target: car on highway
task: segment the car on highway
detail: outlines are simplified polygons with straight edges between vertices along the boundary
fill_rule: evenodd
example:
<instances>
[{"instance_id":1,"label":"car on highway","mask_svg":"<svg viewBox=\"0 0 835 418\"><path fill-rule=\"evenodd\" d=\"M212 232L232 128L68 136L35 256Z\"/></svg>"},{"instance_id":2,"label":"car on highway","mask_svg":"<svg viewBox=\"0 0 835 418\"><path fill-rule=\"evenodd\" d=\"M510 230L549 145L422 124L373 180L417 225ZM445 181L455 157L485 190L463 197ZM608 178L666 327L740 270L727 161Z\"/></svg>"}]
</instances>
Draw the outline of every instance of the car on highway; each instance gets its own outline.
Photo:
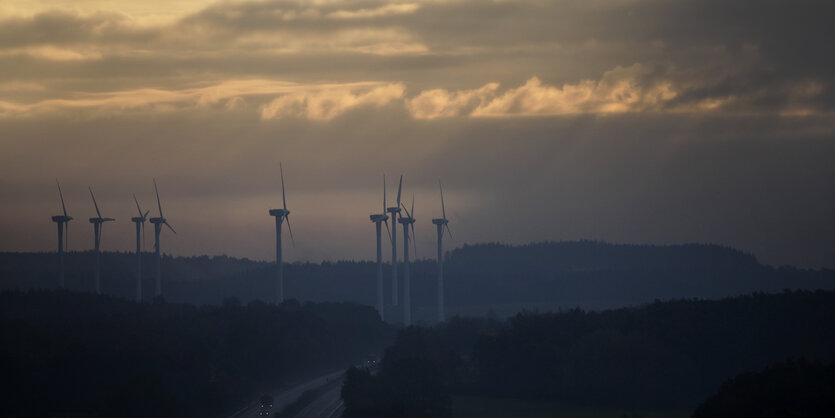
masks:
<instances>
[{"instance_id":1,"label":"car on highway","mask_svg":"<svg viewBox=\"0 0 835 418\"><path fill-rule=\"evenodd\" d=\"M368 355L363 366L367 369L372 370L370 369L375 369L378 365L378 359L377 354L373 353Z\"/></svg>"},{"instance_id":2,"label":"car on highway","mask_svg":"<svg viewBox=\"0 0 835 418\"><path fill-rule=\"evenodd\" d=\"M260 404L259 417L267 417L271 415L274 401L272 396L268 395L263 395L260 400Z\"/></svg>"}]
</instances>

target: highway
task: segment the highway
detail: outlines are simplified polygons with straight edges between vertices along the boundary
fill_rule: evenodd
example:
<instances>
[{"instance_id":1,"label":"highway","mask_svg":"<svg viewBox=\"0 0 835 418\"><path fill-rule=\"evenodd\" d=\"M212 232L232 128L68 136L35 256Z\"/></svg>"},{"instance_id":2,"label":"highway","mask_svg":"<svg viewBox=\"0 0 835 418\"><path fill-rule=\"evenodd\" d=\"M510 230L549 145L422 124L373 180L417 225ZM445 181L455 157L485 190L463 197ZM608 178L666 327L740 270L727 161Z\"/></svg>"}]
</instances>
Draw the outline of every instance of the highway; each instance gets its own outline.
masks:
<instances>
[{"instance_id":1,"label":"highway","mask_svg":"<svg viewBox=\"0 0 835 418\"><path fill-rule=\"evenodd\" d=\"M341 391L342 385L334 385L331 389L324 393L302 410L295 418L337 418L341 416L344 405L341 396Z\"/></svg>"},{"instance_id":2,"label":"highway","mask_svg":"<svg viewBox=\"0 0 835 418\"><path fill-rule=\"evenodd\" d=\"M274 404L271 412L270 417L276 412L280 412L288 405L297 399L304 391L316 388L323 385L332 380L337 379L344 373L344 369L315 378L290 388L287 388L270 393L274 398ZM231 416L230 418L259 418L260 402L257 401L249 407ZM339 391L342 386L336 385L336 395L339 399Z\"/></svg>"},{"instance_id":3,"label":"highway","mask_svg":"<svg viewBox=\"0 0 835 418\"><path fill-rule=\"evenodd\" d=\"M339 418L344 410L344 404L341 395L342 384L335 384L309 404L293 418ZM376 374L378 370L377 367L371 369L372 374ZM364 365L357 365L363 368Z\"/></svg>"}]
</instances>

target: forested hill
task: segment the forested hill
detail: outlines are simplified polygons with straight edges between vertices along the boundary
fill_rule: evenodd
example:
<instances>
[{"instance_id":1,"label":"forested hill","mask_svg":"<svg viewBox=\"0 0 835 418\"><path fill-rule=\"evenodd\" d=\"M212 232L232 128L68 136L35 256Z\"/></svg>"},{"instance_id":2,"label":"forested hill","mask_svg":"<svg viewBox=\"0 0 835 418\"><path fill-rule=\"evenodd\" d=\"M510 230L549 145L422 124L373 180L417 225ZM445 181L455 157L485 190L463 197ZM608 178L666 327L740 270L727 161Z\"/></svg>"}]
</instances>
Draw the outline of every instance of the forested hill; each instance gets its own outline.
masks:
<instances>
[{"instance_id":1,"label":"forested hill","mask_svg":"<svg viewBox=\"0 0 835 418\"><path fill-rule=\"evenodd\" d=\"M4 336L0 350L0 372L2 416L21 417L59 416L88 417L226 417L262 391L348 366L388 345L394 335L392 327L381 322L373 308L347 303L298 303L290 300L280 306L256 302L244 305L231 298L220 306L202 306L168 303L140 304L113 297L74 292L50 291L0 292L0 335Z\"/></svg>"},{"instance_id":2,"label":"forested hill","mask_svg":"<svg viewBox=\"0 0 835 418\"><path fill-rule=\"evenodd\" d=\"M520 265L540 266L540 269L526 272L532 274L541 274L548 271L556 272L613 270L617 271L636 270L671 271L716 271L720 270L743 271L756 269L761 267L753 255L728 247L704 244L691 244L660 246L656 245L614 244L591 241L572 241L568 242L545 242L516 246L494 243L471 245L466 245L451 252L448 260L463 264L477 263L482 260L503 259L510 261L504 265L511 268Z\"/></svg>"},{"instance_id":3,"label":"forested hill","mask_svg":"<svg viewBox=\"0 0 835 418\"><path fill-rule=\"evenodd\" d=\"M786 289L835 289L835 270L805 270L787 266L776 268L759 264L754 256L732 248L714 245L692 244L663 246L647 245L613 244L588 241L536 243L522 246L511 246L499 244L483 244L463 247L450 253L446 262L448 298L468 305L512 303L523 300L547 308L580 306L586 308L599 309L638 304L655 300L685 297L718 298L759 291L776 292Z\"/></svg>"},{"instance_id":4,"label":"forested hill","mask_svg":"<svg viewBox=\"0 0 835 418\"><path fill-rule=\"evenodd\" d=\"M786 289L835 289L835 270L806 270L789 267L776 268L759 264L753 255L722 246L697 244L663 246L614 244L587 241L538 243L520 246L496 244L465 245L447 253L445 265L446 298L450 314L484 315L490 309L501 315L511 314L522 308L554 309L560 307L606 308L680 297L716 298L759 291L774 292ZM166 299L200 304L221 302L224 298L234 296L245 302L253 299L272 300L274 293L274 266L267 262L221 256L166 257L162 261L163 286ZM294 263L285 266L286 296L301 300L322 301L351 301L371 305L375 303L376 270L373 262ZM55 253L0 253L0 289L52 288L57 284L57 258ZM135 291L135 253L104 253L102 257L102 289L109 294L132 298ZM436 265L434 260L421 260L412 264L412 293L415 319L433 318L436 289ZM67 255L67 285L72 290L87 291L93 288L93 256L91 252L74 252ZM151 254L143 254L144 290L146 297L152 293L153 258ZM384 269L387 299L390 294L390 267Z\"/></svg>"},{"instance_id":5,"label":"forested hill","mask_svg":"<svg viewBox=\"0 0 835 418\"><path fill-rule=\"evenodd\" d=\"M379 416L390 410L403 410L402 416L450 416L452 396L555 402L562 406L609 407L615 411L644 411L691 410L722 386L720 393L708 400L695 417L725 417L832 416L833 370L835 358L835 333L831 332L835 314L835 291L787 291L774 294L754 294L710 301L690 299L648 303L642 306L592 312L574 309L556 313L521 313L504 322L490 319L456 318L432 327L410 327L400 331L394 345L385 350L379 373L372 375L355 370L350 372L342 393L347 407L345 418ZM793 359L799 361L767 370L762 376L743 375L726 384L721 383L741 373L752 372ZM534 416L607 415L571 413L543 413ZM829 415L808 413L828 409Z\"/></svg>"}]
</instances>

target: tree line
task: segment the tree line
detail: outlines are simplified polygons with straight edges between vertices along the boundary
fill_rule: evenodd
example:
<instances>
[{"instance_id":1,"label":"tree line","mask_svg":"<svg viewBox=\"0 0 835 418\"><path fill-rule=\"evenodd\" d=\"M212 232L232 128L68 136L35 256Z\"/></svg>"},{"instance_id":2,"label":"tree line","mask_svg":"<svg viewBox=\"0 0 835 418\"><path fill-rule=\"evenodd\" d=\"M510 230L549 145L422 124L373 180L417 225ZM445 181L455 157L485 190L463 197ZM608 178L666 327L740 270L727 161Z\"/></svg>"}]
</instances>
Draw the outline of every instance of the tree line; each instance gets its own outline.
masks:
<instances>
[{"instance_id":1,"label":"tree line","mask_svg":"<svg viewBox=\"0 0 835 418\"><path fill-rule=\"evenodd\" d=\"M343 390L347 417L376 416L450 416L453 396L461 395L548 401L577 405L603 405L627 410L661 408L694 408L719 388L721 383L741 373L757 371L788 359L804 359L820 369L835 361L835 334L831 331L835 316L835 292L818 290L766 294L760 293L713 301L692 299L655 302L641 306L596 312L577 309L545 313L523 312L504 322L488 319L455 319L432 328L411 327L401 331L392 347L386 349L378 375L355 369L348 374ZM799 375L820 376L809 370Z\"/></svg>"},{"instance_id":2,"label":"tree line","mask_svg":"<svg viewBox=\"0 0 835 418\"><path fill-rule=\"evenodd\" d=\"M662 246L615 244L587 241L549 242L517 246L497 244L465 245L447 253L445 264L446 299L449 313L466 316L485 315L491 308L501 316L510 315L525 307L603 309L643 303L657 299L692 297L713 299L758 291L775 292L785 289L835 289L835 271L763 266L752 255L722 246L695 244ZM225 298L236 297L244 301L267 299L274 294L274 267L272 263L223 256L177 257L164 256L162 260L163 290L167 300L196 304L219 304ZM285 295L304 301L350 301L374 306L376 302L376 263L362 261L318 262L285 265ZM58 282L55 253L0 253L0 289L54 288ZM131 253L103 253L102 258L102 284L104 293L129 298L135 295L135 255ZM411 271L413 318L432 322L436 300L435 260L420 260L413 263ZM67 255L67 282L70 289L80 291L92 290L93 253L74 252ZM153 260L148 253L144 258L144 295L153 295ZM390 295L390 268L384 268L385 295Z\"/></svg>"},{"instance_id":3,"label":"tree line","mask_svg":"<svg viewBox=\"0 0 835 418\"><path fill-rule=\"evenodd\" d=\"M82 416L101 417L226 416L256 393L318 373L327 372L352 364L390 343L394 334L372 308L349 303L301 303L291 300L279 306L256 301L245 304L231 297L219 306L198 306L163 302L138 304L119 298L63 291L0 292L0 333L3 337L0 355L0 378L5 389L0 394L3 416Z\"/></svg>"}]
</instances>

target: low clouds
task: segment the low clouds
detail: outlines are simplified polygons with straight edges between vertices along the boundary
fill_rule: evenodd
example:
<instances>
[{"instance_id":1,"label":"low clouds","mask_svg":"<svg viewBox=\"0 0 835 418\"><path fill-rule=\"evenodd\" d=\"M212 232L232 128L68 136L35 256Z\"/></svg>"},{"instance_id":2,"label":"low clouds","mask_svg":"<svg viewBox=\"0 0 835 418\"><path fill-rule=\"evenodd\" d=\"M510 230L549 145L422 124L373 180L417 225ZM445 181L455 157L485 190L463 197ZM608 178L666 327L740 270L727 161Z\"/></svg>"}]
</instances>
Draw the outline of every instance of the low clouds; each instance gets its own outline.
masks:
<instances>
[{"instance_id":1,"label":"low clouds","mask_svg":"<svg viewBox=\"0 0 835 418\"><path fill-rule=\"evenodd\" d=\"M648 84L642 84L639 79L643 69L639 64L628 68L619 67L604 74L600 81L584 80L575 84L566 84L560 87L544 85L537 77L529 79L523 86L512 89L491 101L475 109L471 116L482 117L519 115L525 116L536 115L563 115L592 113L597 114L648 111L659 111L665 109L665 104L676 97L677 92L670 82L665 80L651 80Z\"/></svg>"},{"instance_id":2,"label":"low clouds","mask_svg":"<svg viewBox=\"0 0 835 418\"><path fill-rule=\"evenodd\" d=\"M431 90L422 93L410 101L408 106L413 116L426 119L464 115L472 117L496 117L597 114L649 111L657 112L666 110L666 105L679 94L671 82L664 80L651 80L647 83L640 80L646 72L642 66L635 65L627 68L619 67L605 73L601 80L583 80L577 83L558 86L544 84L538 77L529 78L522 86L511 88L499 94L497 83L490 83L478 89L453 92L442 90Z\"/></svg>"},{"instance_id":3,"label":"low clouds","mask_svg":"<svg viewBox=\"0 0 835 418\"><path fill-rule=\"evenodd\" d=\"M482 87L477 89L450 92L442 89L425 90L407 102L407 107L412 116L419 119L433 119L441 117L451 117L471 114L474 109L481 106L495 96L495 92L499 88L499 83L489 83Z\"/></svg>"},{"instance_id":4,"label":"low clouds","mask_svg":"<svg viewBox=\"0 0 835 418\"><path fill-rule=\"evenodd\" d=\"M70 97L25 103L0 100L0 117L34 116L70 110L85 110L88 116L106 115L127 111L211 110L242 111L255 109L263 120L291 118L325 121L334 119L349 110L366 106L377 108L392 106L402 107L412 118L429 120L441 118L464 117L474 118L621 114L626 113L674 113L707 114L722 112L729 114L763 113L778 116L806 116L819 113L817 101L826 88L821 84L811 81L748 91L726 91L716 84L716 80L702 79L672 68L635 64L628 67L618 67L606 72L597 80L588 79L557 86L545 83L535 75L521 85L502 89L499 83L491 82L475 89L458 90L428 89L407 97L407 84L399 82L370 81L350 83L329 83L307 84L265 79L223 81L217 84L176 90L149 88L110 92L74 93ZM0 85L10 91L44 90L36 83L11 82Z\"/></svg>"},{"instance_id":5,"label":"low clouds","mask_svg":"<svg viewBox=\"0 0 835 418\"><path fill-rule=\"evenodd\" d=\"M261 119L303 118L314 120L330 120L349 110L364 106L383 106L402 98L405 88L403 84L375 82L307 85L295 83L269 80L233 80L214 85L179 90L143 89L97 93L78 93L69 98L44 100L28 104L21 104L0 100L0 117L32 117L78 111L87 117L105 116L132 111L151 111L168 112L176 110L190 110L194 111L216 109L235 111L247 108L247 103L264 103L259 108ZM31 88L35 85L10 83L5 86L10 89Z\"/></svg>"},{"instance_id":6,"label":"low clouds","mask_svg":"<svg viewBox=\"0 0 835 418\"><path fill-rule=\"evenodd\" d=\"M389 4L374 8L369 9L349 10L338 10L331 12L326 15L327 18L340 19L351 19L374 18L393 15L409 14L414 12L419 9L420 5L415 3L404 3L400 4Z\"/></svg>"},{"instance_id":7,"label":"low clouds","mask_svg":"<svg viewBox=\"0 0 835 418\"><path fill-rule=\"evenodd\" d=\"M218 104L231 111L242 109L247 102L262 103L258 110L262 119L300 118L314 120L330 120L351 109L363 106L382 107L392 105L404 106L411 116L418 119L430 119L454 117L496 117L614 113L664 110L666 104L678 94L669 82L660 82L642 87L632 75L634 68L620 68L606 73L601 81L584 80L576 84L566 84L560 87L544 84L536 77L532 77L523 85L499 93L499 83L490 83L473 90L450 91L439 89L421 91L416 96L404 100L406 86L402 83L373 82L307 85L270 80L233 80L210 86L179 90L145 89L98 93L78 93L69 98L45 100L29 104L0 101L0 117L29 116L66 110L81 109L103 114L137 110L159 110L211 108Z\"/></svg>"},{"instance_id":8,"label":"low clouds","mask_svg":"<svg viewBox=\"0 0 835 418\"><path fill-rule=\"evenodd\" d=\"M407 106L412 116L421 119L430 119L459 116L467 116L476 118L493 117L554 116L591 114L646 113L726 114L769 114L787 116L804 116L819 113L817 106L825 88L819 83L809 81L775 86L769 89L747 90L723 89L728 77L701 78L691 72L678 71L672 68L635 64L628 67L619 67L605 72L599 80L582 80L557 86L544 83L536 76L530 78L521 86L501 91L498 83L489 83L478 89L453 91L435 89L422 92L408 101Z\"/></svg>"},{"instance_id":9,"label":"low clouds","mask_svg":"<svg viewBox=\"0 0 835 418\"><path fill-rule=\"evenodd\" d=\"M368 105L380 107L388 104L393 101L401 98L406 88L401 84L388 84L379 87L375 87L367 91L357 92L350 87L318 89L311 91L303 91L280 96L261 108L260 112L262 119L279 119L287 117L302 118L313 120L329 120L351 109Z\"/></svg>"},{"instance_id":10,"label":"low clouds","mask_svg":"<svg viewBox=\"0 0 835 418\"><path fill-rule=\"evenodd\" d=\"M66 48L62 48L50 46L37 46L31 47L8 49L0 51L0 56L7 56L11 57L20 56L24 56L46 61L72 61L95 60L103 58L101 51L82 49Z\"/></svg>"}]
</instances>

